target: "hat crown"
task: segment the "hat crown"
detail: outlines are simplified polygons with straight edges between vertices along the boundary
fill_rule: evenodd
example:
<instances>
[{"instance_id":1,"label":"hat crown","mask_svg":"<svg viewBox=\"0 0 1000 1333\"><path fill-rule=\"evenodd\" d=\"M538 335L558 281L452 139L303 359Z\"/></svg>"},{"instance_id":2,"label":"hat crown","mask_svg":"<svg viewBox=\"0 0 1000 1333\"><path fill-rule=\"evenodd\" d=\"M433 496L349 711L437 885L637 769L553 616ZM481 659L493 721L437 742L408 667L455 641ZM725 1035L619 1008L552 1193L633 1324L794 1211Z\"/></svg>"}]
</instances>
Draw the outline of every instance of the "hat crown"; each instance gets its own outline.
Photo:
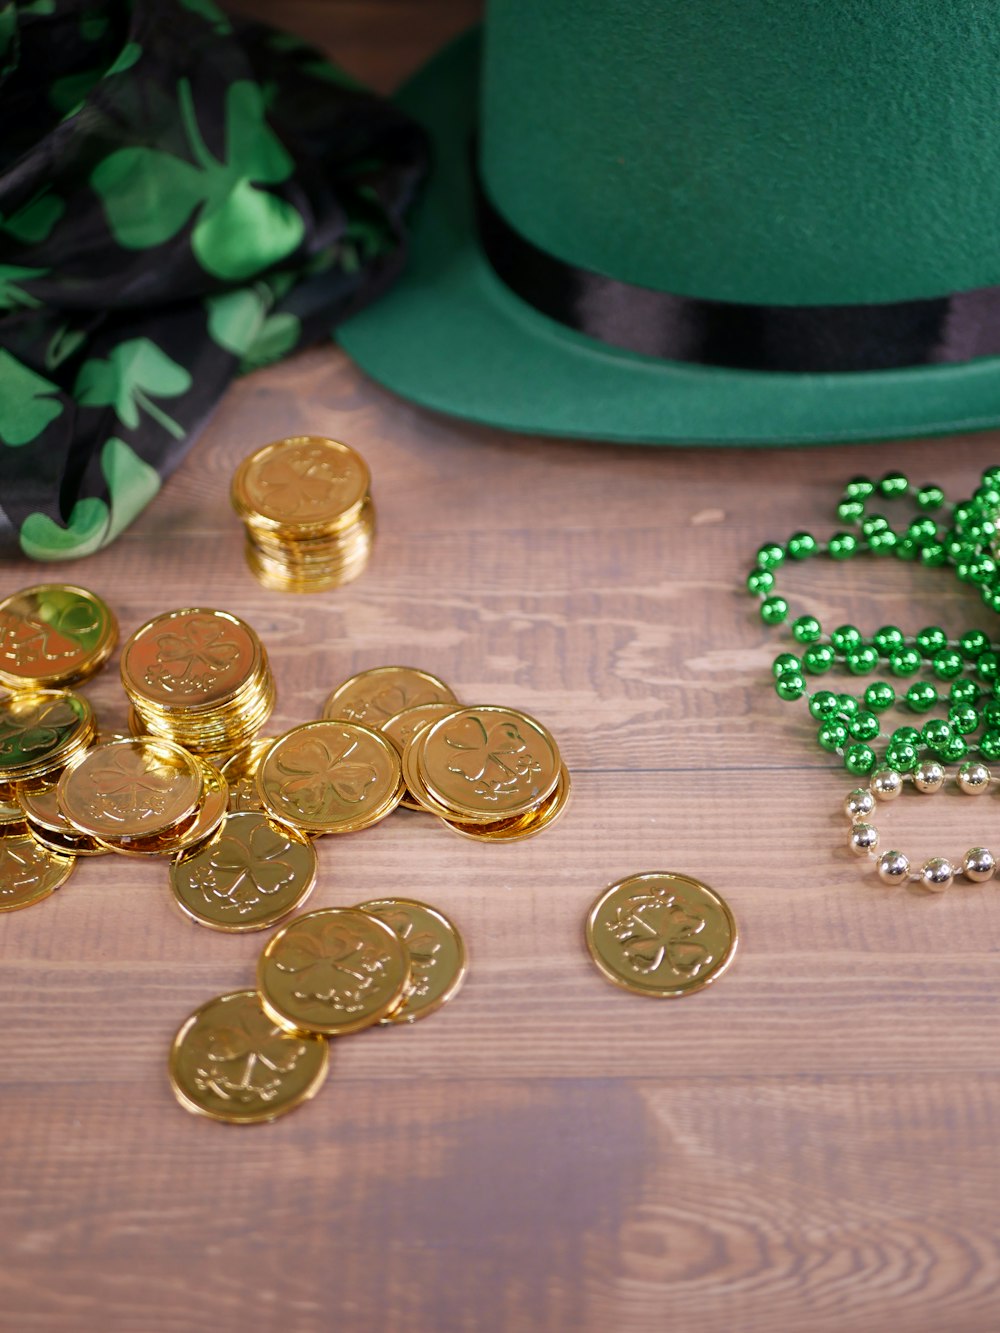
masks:
<instances>
[{"instance_id":1,"label":"hat crown","mask_svg":"<svg viewBox=\"0 0 1000 1333\"><path fill-rule=\"evenodd\" d=\"M736 302L803 305L899 301L1000 283L1000 5L990 0L693 0L491 0L487 27L479 166L487 193L508 222L535 244L569 263L626 281L683 295Z\"/></svg>"}]
</instances>

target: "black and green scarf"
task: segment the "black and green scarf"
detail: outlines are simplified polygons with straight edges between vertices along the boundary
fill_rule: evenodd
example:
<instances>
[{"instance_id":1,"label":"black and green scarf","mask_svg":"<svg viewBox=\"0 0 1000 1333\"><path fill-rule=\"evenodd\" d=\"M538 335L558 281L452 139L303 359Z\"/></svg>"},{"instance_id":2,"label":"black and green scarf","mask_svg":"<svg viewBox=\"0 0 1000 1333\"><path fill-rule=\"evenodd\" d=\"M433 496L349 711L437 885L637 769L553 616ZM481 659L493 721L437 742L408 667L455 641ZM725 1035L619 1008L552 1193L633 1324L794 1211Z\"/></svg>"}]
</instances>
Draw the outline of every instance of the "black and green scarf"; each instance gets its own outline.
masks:
<instances>
[{"instance_id":1,"label":"black and green scarf","mask_svg":"<svg viewBox=\"0 0 1000 1333\"><path fill-rule=\"evenodd\" d=\"M47 560L83 556L112 541L149 501L183 457L232 378L321 338L391 282L403 260L403 218L425 169L422 132L388 103L353 86L314 50L288 35L228 17L208 0L0 0L0 548Z\"/></svg>"}]
</instances>

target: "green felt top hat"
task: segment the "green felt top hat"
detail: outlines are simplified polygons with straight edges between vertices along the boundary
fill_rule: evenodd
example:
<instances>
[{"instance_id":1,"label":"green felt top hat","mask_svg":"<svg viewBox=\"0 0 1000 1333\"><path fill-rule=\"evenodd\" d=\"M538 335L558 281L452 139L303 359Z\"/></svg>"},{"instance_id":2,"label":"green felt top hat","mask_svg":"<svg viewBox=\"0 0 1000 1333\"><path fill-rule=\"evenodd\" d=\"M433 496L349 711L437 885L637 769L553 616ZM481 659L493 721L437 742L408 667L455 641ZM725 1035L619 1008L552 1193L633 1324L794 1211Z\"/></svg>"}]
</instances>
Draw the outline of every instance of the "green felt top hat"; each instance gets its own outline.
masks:
<instances>
[{"instance_id":1,"label":"green felt top hat","mask_svg":"<svg viewBox=\"0 0 1000 1333\"><path fill-rule=\"evenodd\" d=\"M655 443L792 444L953 432L1000 424L1000 7L995 0L492 0L484 31L458 40L404 88L400 100L432 132L436 167L417 216L409 270L388 297L341 328L341 341L364 369L393 390L426 406L513 430Z\"/></svg>"}]
</instances>

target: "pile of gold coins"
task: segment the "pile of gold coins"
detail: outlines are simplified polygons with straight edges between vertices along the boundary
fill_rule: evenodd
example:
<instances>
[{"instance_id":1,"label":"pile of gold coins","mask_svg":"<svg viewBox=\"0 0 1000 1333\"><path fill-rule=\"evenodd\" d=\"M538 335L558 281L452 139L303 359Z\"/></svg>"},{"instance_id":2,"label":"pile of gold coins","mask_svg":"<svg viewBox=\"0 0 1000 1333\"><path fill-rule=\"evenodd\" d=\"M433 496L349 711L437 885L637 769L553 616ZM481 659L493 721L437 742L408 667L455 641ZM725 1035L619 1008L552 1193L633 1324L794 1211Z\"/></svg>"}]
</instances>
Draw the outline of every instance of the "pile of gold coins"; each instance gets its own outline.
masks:
<instances>
[{"instance_id":1,"label":"pile of gold coins","mask_svg":"<svg viewBox=\"0 0 1000 1333\"><path fill-rule=\"evenodd\" d=\"M365 671L344 682L330 694L323 711L327 721L343 720L341 727L370 725L387 737L399 753L403 786L401 805L436 815L449 830L476 841L511 842L531 838L550 825L565 811L570 795L570 779L553 736L542 724L524 712L497 705L463 706L447 684L428 673L408 667L382 667Z\"/></svg>"},{"instance_id":2,"label":"pile of gold coins","mask_svg":"<svg viewBox=\"0 0 1000 1333\"><path fill-rule=\"evenodd\" d=\"M456 994L466 974L466 951L461 935L442 912L412 899L375 899L354 908L325 908L295 918L269 938L257 968L256 987L221 996L202 1006L181 1025L171 1048L168 1065L172 1087L181 1105L194 1113L230 1123L271 1121L316 1095L328 1072L328 1040L380 1024L410 1024L431 1014Z\"/></svg>"},{"instance_id":3,"label":"pile of gold coins","mask_svg":"<svg viewBox=\"0 0 1000 1333\"><path fill-rule=\"evenodd\" d=\"M95 719L87 699L54 683L85 680L107 661L118 635L114 617L100 598L84 589L45 584L0 602L0 668L18 689L0 701L0 911L37 903L66 880L78 856L119 855L169 858L172 896L188 919L227 933L267 929L301 906L317 881L315 838L369 829L402 805L435 815L450 830L477 841L506 842L530 838L549 826L567 806L570 780L551 733L528 714L496 705L464 706L442 680L415 667L389 666L362 671L331 691L320 719L304 722L275 738L257 735L276 700L265 648L249 625L228 612L192 607L155 616L125 641L120 676L131 705L131 735L98 739Z\"/></svg>"},{"instance_id":4,"label":"pile of gold coins","mask_svg":"<svg viewBox=\"0 0 1000 1333\"><path fill-rule=\"evenodd\" d=\"M375 519L368 466L352 448L336 441L316 436L295 436L267 444L246 458L234 474L231 490L232 505L246 527L246 558L251 570L264 587L287 592L314 592L340 586L357 577L367 564L374 538Z\"/></svg>"}]
</instances>

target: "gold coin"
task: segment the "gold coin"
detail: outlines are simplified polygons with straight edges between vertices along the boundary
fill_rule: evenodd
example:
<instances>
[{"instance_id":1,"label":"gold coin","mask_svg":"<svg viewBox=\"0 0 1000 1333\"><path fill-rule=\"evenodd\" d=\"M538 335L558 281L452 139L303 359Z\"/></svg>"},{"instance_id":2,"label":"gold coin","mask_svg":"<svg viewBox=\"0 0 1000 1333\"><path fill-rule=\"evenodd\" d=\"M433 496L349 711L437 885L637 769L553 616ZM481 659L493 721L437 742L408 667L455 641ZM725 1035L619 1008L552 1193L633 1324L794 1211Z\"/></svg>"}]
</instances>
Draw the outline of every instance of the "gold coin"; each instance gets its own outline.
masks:
<instances>
[{"instance_id":1,"label":"gold coin","mask_svg":"<svg viewBox=\"0 0 1000 1333\"><path fill-rule=\"evenodd\" d=\"M84 698L68 691L41 691L33 693L12 695L0 700L0 778L9 783L42 776L62 766L88 743L94 732L93 712Z\"/></svg>"},{"instance_id":2,"label":"gold coin","mask_svg":"<svg viewBox=\"0 0 1000 1333\"><path fill-rule=\"evenodd\" d=\"M362 671L339 685L329 696L324 707L323 715L325 719L340 718L378 728L402 711L426 703L456 703L455 696L445 683L426 671L406 666L385 666Z\"/></svg>"},{"instance_id":3,"label":"gold coin","mask_svg":"<svg viewBox=\"0 0 1000 1333\"><path fill-rule=\"evenodd\" d=\"M434 724L419 736L416 759L423 785L431 799L459 822L480 822L526 814L553 792L559 780L561 765L558 749L546 728L525 713L499 706L466 707Z\"/></svg>"},{"instance_id":4,"label":"gold coin","mask_svg":"<svg viewBox=\"0 0 1000 1333\"><path fill-rule=\"evenodd\" d=\"M408 951L393 930L380 920L358 909L328 908L304 914L279 930L269 941L258 962L258 987L265 1012L284 1028L333 1036L346 1035L377 1023L400 1005L410 988L411 968Z\"/></svg>"},{"instance_id":5,"label":"gold coin","mask_svg":"<svg viewBox=\"0 0 1000 1333\"><path fill-rule=\"evenodd\" d=\"M414 737L433 722L457 710L458 704L446 702L430 702L409 707L387 719L378 729L392 741L402 759L407 746ZM399 803L406 808L424 811L425 807L407 790Z\"/></svg>"},{"instance_id":6,"label":"gold coin","mask_svg":"<svg viewBox=\"0 0 1000 1333\"><path fill-rule=\"evenodd\" d=\"M18 796L23 814L27 816L28 827L36 840L49 850L77 856L106 855L108 850L92 838L75 830L58 807L57 792L58 784L53 782L31 784L19 783Z\"/></svg>"},{"instance_id":7,"label":"gold coin","mask_svg":"<svg viewBox=\"0 0 1000 1333\"><path fill-rule=\"evenodd\" d=\"M99 840L105 848L123 855L138 857L174 857L202 845L216 834L224 821L228 808L228 787L220 772L200 756L193 756L202 773L203 784L200 802L195 811L180 823L163 832L150 835L131 836L125 835Z\"/></svg>"},{"instance_id":8,"label":"gold coin","mask_svg":"<svg viewBox=\"0 0 1000 1333\"><path fill-rule=\"evenodd\" d=\"M370 475L364 460L350 447L334 440L316 436L296 436L273 442L260 448L243 461L234 475L231 495L233 506L242 517L256 519L263 527L328 528L344 524L355 518L369 491Z\"/></svg>"},{"instance_id":9,"label":"gold coin","mask_svg":"<svg viewBox=\"0 0 1000 1333\"><path fill-rule=\"evenodd\" d=\"M0 912L14 911L34 904L47 897L65 882L74 868L75 861L72 856L54 853L43 847L28 833L8 833L0 837Z\"/></svg>"},{"instance_id":10,"label":"gold coin","mask_svg":"<svg viewBox=\"0 0 1000 1333\"><path fill-rule=\"evenodd\" d=\"M257 738L248 746L239 751L222 764L221 770L228 783L230 794L229 805L230 811L263 811L263 806L256 784L256 774L262 757L274 742L274 737Z\"/></svg>"},{"instance_id":11,"label":"gold coin","mask_svg":"<svg viewBox=\"0 0 1000 1333\"><path fill-rule=\"evenodd\" d=\"M49 851L66 856L81 857L106 856L110 849L84 834L55 832L40 825L29 819L25 821L25 828L38 843Z\"/></svg>"},{"instance_id":12,"label":"gold coin","mask_svg":"<svg viewBox=\"0 0 1000 1333\"><path fill-rule=\"evenodd\" d=\"M595 901L586 921L586 944L598 968L611 982L637 994L659 997L678 997L695 992L718 978L732 961L738 940L737 926L728 905L714 890L693 878L672 872L649 872L633 875L611 886Z\"/></svg>"},{"instance_id":13,"label":"gold coin","mask_svg":"<svg viewBox=\"0 0 1000 1333\"><path fill-rule=\"evenodd\" d=\"M350 722L320 721L299 725L274 742L261 760L257 773L258 791L265 808L278 819L304 831L318 833L345 833L364 829L389 814L399 802L403 789L400 760L394 746L380 733Z\"/></svg>"},{"instance_id":14,"label":"gold coin","mask_svg":"<svg viewBox=\"0 0 1000 1333\"><path fill-rule=\"evenodd\" d=\"M23 824L25 820L24 808L16 799L11 801L0 799L0 833L14 829Z\"/></svg>"},{"instance_id":15,"label":"gold coin","mask_svg":"<svg viewBox=\"0 0 1000 1333\"><path fill-rule=\"evenodd\" d=\"M122 681L128 695L162 710L210 709L223 704L254 679L262 665L263 651L256 633L232 613L204 608L186 608L158 615L138 629L124 645L121 662Z\"/></svg>"},{"instance_id":16,"label":"gold coin","mask_svg":"<svg viewBox=\"0 0 1000 1333\"><path fill-rule=\"evenodd\" d=\"M203 771L193 756L171 742L146 737L111 741L97 745L64 771L57 788L58 805L75 830L104 841L125 838L150 838L172 831L193 813L202 799Z\"/></svg>"},{"instance_id":17,"label":"gold coin","mask_svg":"<svg viewBox=\"0 0 1000 1333\"><path fill-rule=\"evenodd\" d=\"M256 991L246 990L217 997L199 1008L182 1024L171 1046L168 1067L171 1085L181 1105L191 1112L224 1122L250 1124L273 1120L313 1097L325 1081L328 1069L328 1044L323 1038L288 1034L265 1014Z\"/></svg>"},{"instance_id":18,"label":"gold coin","mask_svg":"<svg viewBox=\"0 0 1000 1333\"><path fill-rule=\"evenodd\" d=\"M571 790L571 783L568 771L563 764L556 790L534 810L525 815L488 824L478 823L463 823L442 817L442 822L455 833L472 840L502 843L521 841L535 836L555 822L565 810L569 802Z\"/></svg>"},{"instance_id":19,"label":"gold coin","mask_svg":"<svg viewBox=\"0 0 1000 1333\"><path fill-rule=\"evenodd\" d=\"M64 584L42 584L27 588L0 600L0 682L15 690L54 688L87 679L98 671L113 651L118 635L117 621L107 604L95 594L83 588Z\"/></svg>"},{"instance_id":20,"label":"gold coin","mask_svg":"<svg viewBox=\"0 0 1000 1333\"><path fill-rule=\"evenodd\" d=\"M455 995L463 982L467 969L465 946L461 935L444 914L416 900L398 898L374 900L360 904L358 909L379 918L397 934L409 952L411 965L411 988L401 1005L381 1022L386 1023L411 1023L432 1013Z\"/></svg>"},{"instance_id":21,"label":"gold coin","mask_svg":"<svg viewBox=\"0 0 1000 1333\"><path fill-rule=\"evenodd\" d=\"M37 781L33 783L22 783L18 785L17 794L21 809L31 820L33 824L58 833L70 835L76 832L59 807L57 799L58 782Z\"/></svg>"},{"instance_id":22,"label":"gold coin","mask_svg":"<svg viewBox=\"0 0 1000 1333\"><path fill-rule=\"evenodd\" d=\"M428 727L417 732L404 749L402 759L402 772L406 792L412 801L413 807L435 815L445 820L453 819L453 812L435 801L425 786L420 765L422 747L429 731Z\"/></svg>"},{"instance_id":23,"label":"gold coin","mask_svg":"<svg viewBox=\"0 0 1000 1333\"><path fill-rule=\"evenodd\" d=\"M171 862L170 881L178 905L192 919L211 928L228 932L254 931L269 927L305 902L316 881L317 857L311 842L304 835L257 812L230 812L217 836L196 850Z\"/></svg>"}]
</instances>

